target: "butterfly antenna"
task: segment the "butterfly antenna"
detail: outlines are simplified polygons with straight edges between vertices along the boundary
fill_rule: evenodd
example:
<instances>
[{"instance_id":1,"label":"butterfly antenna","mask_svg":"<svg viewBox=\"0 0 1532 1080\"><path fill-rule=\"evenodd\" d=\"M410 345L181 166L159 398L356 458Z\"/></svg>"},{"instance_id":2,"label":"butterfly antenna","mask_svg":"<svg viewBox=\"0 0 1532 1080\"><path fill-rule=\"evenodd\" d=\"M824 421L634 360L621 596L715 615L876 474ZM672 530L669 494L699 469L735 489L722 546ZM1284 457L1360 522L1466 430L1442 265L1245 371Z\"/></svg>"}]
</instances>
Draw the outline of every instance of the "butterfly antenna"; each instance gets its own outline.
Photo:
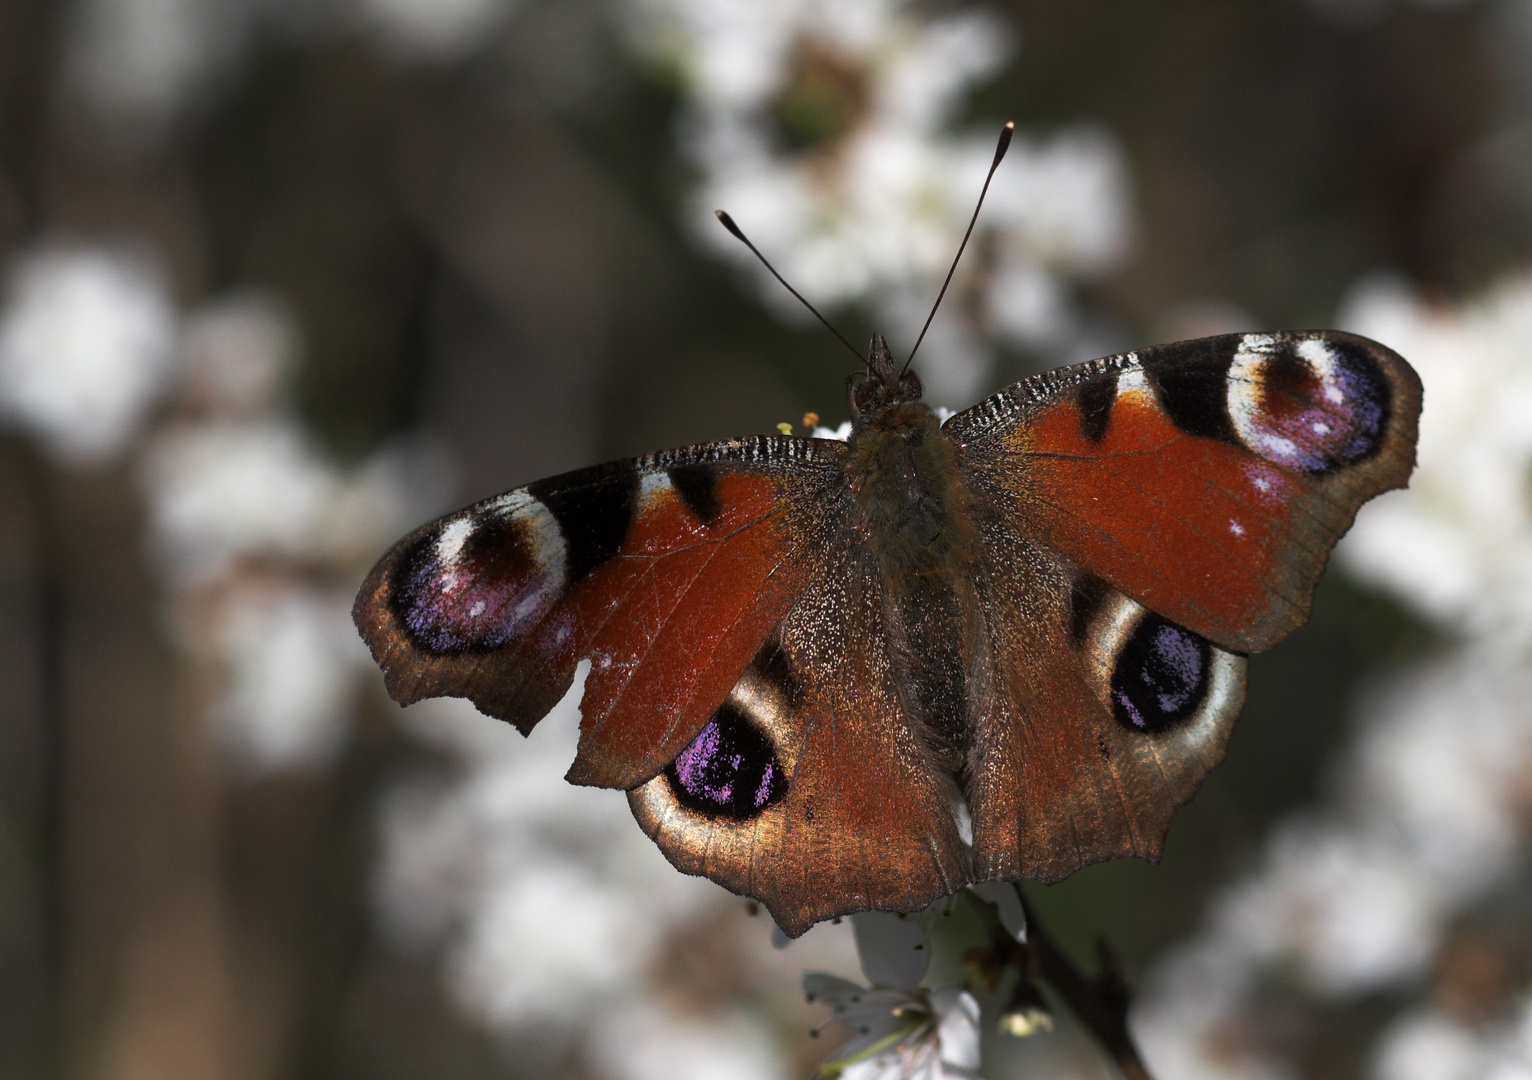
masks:
<instances>
[{"instance_id":1,"label":"butterfly antenna","mask_svg":"<svg viewBox=\"0 0 1532 1080\"><path fill-rule=\"evenodd\" d=\"M1009 147L1014 131L1014 122L1007 122L1001 132L997 148L967 230L942 287L914 347L901 372L907 370L922 342L944 297L959 262L973 231L991 180Z\"/></svg>"},{"instance_id":2,"label":"butterfly antenna","mask_svg":"<svg viewBox=\"0 0 1532 1080\"><path fill-rule=\"evenodd\" d=\"M825 317L780 275L765 257L745 235L728 213L722 210L716 210L715 214L724 227L736 238L746 245L749 249L774 277L828 329L840 341L857 357L859 363L866 364L867 358L840 333Z\"/></svg>"}]
</instances>

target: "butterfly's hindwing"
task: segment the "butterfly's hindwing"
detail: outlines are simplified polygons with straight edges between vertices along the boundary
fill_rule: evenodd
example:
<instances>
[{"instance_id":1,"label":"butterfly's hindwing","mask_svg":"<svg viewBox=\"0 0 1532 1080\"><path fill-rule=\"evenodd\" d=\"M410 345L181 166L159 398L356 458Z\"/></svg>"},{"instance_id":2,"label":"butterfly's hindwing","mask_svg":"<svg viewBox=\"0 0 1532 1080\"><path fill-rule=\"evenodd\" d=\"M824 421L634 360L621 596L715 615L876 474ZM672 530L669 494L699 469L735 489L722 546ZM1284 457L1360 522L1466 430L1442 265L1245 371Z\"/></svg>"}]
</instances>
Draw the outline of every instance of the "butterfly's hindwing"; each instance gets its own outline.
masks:
<instances>
[{"instance_id":1,"label":"butterfly's hindwing","mask_svg":"<svg viewBox=\"0 0 1532 1080\"><path fill-rule=\"evenodd\" d=\"M701 733L666 770L628 796L636 819L678 869L710 879L763 902L786 934L796 936L820 919L867 909L916 910L966 883L970 875L952 810L958 795L906 701L893 663L882 580L866 553L839 536L829 542L814 578Z\"/></svg>"},{"instance_id":2,"label":"butterfly's hindwing","mask_svg":"<svg viewBox=\"0 0 1532 1080\"><path fill-rule=\"evenodd\" d=\"M1149 610L1038 544L996 514L981 524L983 551L974 575L985 622L986 692L972 701L967 794L973 816L975 877L981 880L1032 877L1055 881L1085 864L1130 854L1157 859L1172 815L1219 760L1243 701L1245 660Z\"/></svg>"}]
</instances>

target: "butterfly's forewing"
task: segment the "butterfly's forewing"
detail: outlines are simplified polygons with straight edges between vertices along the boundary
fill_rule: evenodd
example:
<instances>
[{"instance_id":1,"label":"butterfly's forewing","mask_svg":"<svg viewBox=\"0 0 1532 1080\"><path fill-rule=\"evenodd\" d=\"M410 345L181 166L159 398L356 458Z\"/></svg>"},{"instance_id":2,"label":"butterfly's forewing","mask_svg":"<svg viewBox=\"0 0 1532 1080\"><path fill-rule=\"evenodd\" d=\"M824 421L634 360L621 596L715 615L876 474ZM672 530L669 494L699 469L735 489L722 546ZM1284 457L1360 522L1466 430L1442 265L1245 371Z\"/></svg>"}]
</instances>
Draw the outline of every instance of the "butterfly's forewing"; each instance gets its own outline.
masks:
<instances>
[{"instance_id":1,"label":"butterfly's forewing","mask_svg":"<svg viewBox=\"0 0 1532 1080\"><path fill-rule=\"evenodd\" d=\"M1405 483L1412 467L1421 388L1413 370L1388 349L1348 334L1230 335L1170 345L1068 368L1019 383L950 421L945 430L959 441L979 539L974 584L985 619L989 680L970 704L969 797L973 812L975 876L1059 878L1086 863L1129 853L1156 857L1171 816L1220 758L1244 695L1244 652L1267 647L1307 618L1314 586L1332 548L1366 498Z\"/></svg>"},{"instance_id":2,"label":"butterfly's forewing","mask_svg":"<svg viewBox=\"0 0 1532 1080\"><path fill-rule=\"evenodd\" d=\"M838 443L780 437L762 437L684 449L595 467L538 482L439 519L401 540L373 567L358 597L354 618L385 675L390 694L403 704L431 696L467 696L483 711L529 731L569 687L580 658L593 661L583 694L580 748L568 777L574 782L627 789L651 779L695 737L803 588L809 563L803 556L817 540L814 511L828 487L844 483Z\"/></svg>"},{"instance_id":3,"label":"butterfly's forewing","mask_svg":"<svg viewBox=\"0 0 1532 1080\"><path fill-rule=\"evenodd\" d=\"M1365 499L1405 483L1413 465L1420 392L1418 377L1394 352L1366 339L1328 332L1228 335L1156 347L1051 372L1017 384L948 421L945 430L962 444L970 483L984 490L997 509L1035 538L1151 609L1229 649L1247 652L1267 648L1308 618L1313 590L1331 549Z\"/></svg>"},{"instance_id":4,"label":"butterfly's forewing","mask_svg":"<svg viewBox=\"0 0 1532 1080\"><path fill-rule=\"evenodd\" d=\"M784 932L794 937L818 920L865 909L917 910L970 880L953 810L958 788L937 766L904 702L892 664L883 582L867 551L832 529L811 581L708 726L670 768L629 795L638 822L680 870L707 877L764 903ZM835 503L822 507L827 520L837 518Z\"/></svg>"}]
</instances>

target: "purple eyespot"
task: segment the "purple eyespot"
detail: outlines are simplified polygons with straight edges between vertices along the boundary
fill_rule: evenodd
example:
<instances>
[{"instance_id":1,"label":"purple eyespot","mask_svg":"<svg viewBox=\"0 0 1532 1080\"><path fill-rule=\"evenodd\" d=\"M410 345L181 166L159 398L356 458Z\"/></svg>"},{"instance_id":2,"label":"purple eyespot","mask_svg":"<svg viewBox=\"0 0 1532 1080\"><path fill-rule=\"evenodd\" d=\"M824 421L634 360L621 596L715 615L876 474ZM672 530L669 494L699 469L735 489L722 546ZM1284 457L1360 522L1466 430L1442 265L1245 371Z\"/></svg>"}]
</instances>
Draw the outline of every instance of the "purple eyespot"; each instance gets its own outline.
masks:
<instances>
[{"instance_id":1,"label":"purple eyespot","mask_svg":"<svg viewBox=\"0 0 1532 1080\"><path fill-rule=\"evenodd\" d=\"M1388 421L1389 385L1372 357L1342 341L1307 338L1297 341L1274 342L1259 335L1251 346L1237 353L1230 368L1228 405L1232 422L1241 440L1261 457L1286 467L1312 473L1323 473L1355 464L1375 453L1381 445Z\"/></svg>"},{"instance_id":2,"label":"purple eyespot","mask_svg":"<svg viewBox=\"0 0 1532 1080\"><path fill-rule=\"evenodd\" d=\"M740 819L751 818L782 798L786 792L786 777L768 738L745 714L726 702L664 772L679 803L704 815Z\"/></svg>"},{"instance_id":3,"label":"purple eyespot","mask_svg":"<svg viewBox=\"0 0 1532 1080\"><path fill-rule=\"evenodd\" d=\"M418 648L437 655L494 650L533 627L561 595L565 582L562 538L544 506L523 496L513 513L468 513L451 517L413 543L400 560L389 601L398 622Z\"/></svg>"}]
</instances>

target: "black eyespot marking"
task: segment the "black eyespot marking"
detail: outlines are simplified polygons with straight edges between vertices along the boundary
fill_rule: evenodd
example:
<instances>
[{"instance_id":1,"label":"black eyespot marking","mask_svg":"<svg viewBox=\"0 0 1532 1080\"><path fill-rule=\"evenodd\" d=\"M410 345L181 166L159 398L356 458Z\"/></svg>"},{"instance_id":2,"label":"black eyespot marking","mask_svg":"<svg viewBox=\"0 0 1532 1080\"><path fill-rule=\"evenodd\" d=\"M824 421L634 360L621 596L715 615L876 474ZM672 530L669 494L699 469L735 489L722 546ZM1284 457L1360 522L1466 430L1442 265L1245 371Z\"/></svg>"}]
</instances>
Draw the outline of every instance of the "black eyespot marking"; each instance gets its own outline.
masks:
<instances>
[{"instance_id":1,"label":"black eyespot marking","mask_svg":"<svg viewBox=\"0 0 1532 1080\"><path fill-rule=\"evenodd\" d=\"M1071 637L1077 644L1085 642L1091 621L1111 594L1111 587L1104 581L1089 574L1082 573L1075 578L1071 586L1070 600L1071 614Z\"/></svg>"},{"instance_id":2,"label":"black eyespot marking","mask_svg":"<svg viewBox=\"0 0 1532 1080\"><path fill-rule=\"evenodd\" d=\"M670 468L667 474L674 489L691 512L705 525L711 525L721 511L721 505L717 492L717 470L710 465L698 463Z\"/></svg>"},{"instance_id":3,"label":"black eyespot marking","mask_svg":"<svg viewBox=\"0 0 1532 1080\"><path fill-rule=\"evenodd\" d=\"M1133 731L1153 733L1162 731L1196 713L1207 694L1211 675L1212 648L1207 640L1151 612L1142 617L1117 659L1112 675L1111 692L1116 719L1125 727Z\"/></svg>"},{"instance_id":4,"label":"black eyespot marking","mask_svg":"<svg viewBox=\"0 0 1532 1080\"><path fill-rule=\"evenodd\" d=\"M677 801L690 810L712 817L740 820L752 818L785 796L787 787L786 775L769 739L740 710L725 702L696 737L665 770L666 779Z\"/></svg>"},{"instance_id":5,"label":"black eyespot marking","mask_svg":"<svg viewBox=\"0 0 1532 1080\"><path fill-rule=\"evenodd\" d=\"M1117 393L1119 372L1112 370L1083 386L1080 390L1077 403L1081 414L1083 435L1093 444L1100 443L1107 433Z\"/></svg>"},{"instance_id":6,"label":"black eyespot marking","mask_svg":"<svg viewBox=\"0 0 1532 1080\"><path fill-rule=\"evenodd\" d=\"M1111 756L1111 749L1104 737L1098 734L1097 739L1097 748L1103 760L1110 760Z\"/></svg>"},{"instance_id":7,"label":"black eyespot marking","mask_svg":"<svg viewBox=\"0 0 1532 1080\"><path fill-rule=\"evenodd\" d=\"M624 470L585 484L571 486L556 477L529 485L527 491L545 505L559 525L566 548L566 581L571 586L616 555L625 539L635 513L640 480L633 470Z\"/></svg>"},{"instance_id":8,"label":"black eyespot marking","mask_svg":"<svg viewBox=\"0 0 1532 1080\"><path fill-rule=\"evenodd\" d=\"M1241 335L1223 335L1148 351L1144 354L1143 365L1151 381L1157 387L1159 400L1175 426L1187 434L1235 444L1239 442L1227 409L1226 392L1228 370L1241 339Z\"/></svg>"}]
</instances>

